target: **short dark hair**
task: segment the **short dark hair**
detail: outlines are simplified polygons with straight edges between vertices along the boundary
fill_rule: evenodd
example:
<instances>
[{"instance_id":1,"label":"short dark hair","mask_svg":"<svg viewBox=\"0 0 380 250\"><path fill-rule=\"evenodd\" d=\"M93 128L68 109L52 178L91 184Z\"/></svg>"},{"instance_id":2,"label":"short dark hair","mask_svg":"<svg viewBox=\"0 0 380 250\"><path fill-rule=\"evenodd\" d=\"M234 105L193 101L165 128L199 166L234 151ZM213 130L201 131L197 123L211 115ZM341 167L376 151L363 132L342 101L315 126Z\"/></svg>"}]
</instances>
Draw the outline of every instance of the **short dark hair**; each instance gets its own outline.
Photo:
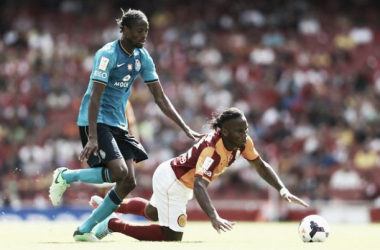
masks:
<instances>
[{"instance_id":1,"label":"short dark hair","mask_svg":"<svg viewBox=\"0 0 380 250\"><path fill-rule=\"evenodd\" d=\"M207 123L211 129L217 130L218 128L221 129L224 122L234 119L239 118L244 116L243 112L240 109L233 107L226 109L219 114L213 113L213 118Z\"/></svg>"},{"instance_id":2,"label":"short dark hair","mask_svg":"<svg viewBox=\"0 0 380 250\"><path fill-rule=\"evenodd\" d=\"M123 31L123 27L126 26L129 28L131 28L135 23L136 25L137 20L141 20L141 19L147 22L148 24L148 20L145 14L141 11L140 10L130 9L126 12L122 9L121 9L123 13L121 18L120 19L116 19L118 25L119 25L120 30L121 34Z\"/></svg>"}]
</instances>

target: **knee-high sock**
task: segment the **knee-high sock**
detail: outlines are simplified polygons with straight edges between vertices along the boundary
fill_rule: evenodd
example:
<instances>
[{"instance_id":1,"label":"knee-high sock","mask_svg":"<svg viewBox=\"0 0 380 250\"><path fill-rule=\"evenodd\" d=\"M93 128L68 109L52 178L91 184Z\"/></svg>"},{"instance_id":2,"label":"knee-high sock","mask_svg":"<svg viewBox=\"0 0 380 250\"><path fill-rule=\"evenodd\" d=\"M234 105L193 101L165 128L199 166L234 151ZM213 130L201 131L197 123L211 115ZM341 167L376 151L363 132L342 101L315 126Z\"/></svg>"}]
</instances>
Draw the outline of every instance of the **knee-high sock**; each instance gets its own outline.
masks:
<instances>
[{"instance_id":1,"label":"knee-high sock","mask_svg":"<svg viewBox=\"0 0 380 250\"><path fill-rule=\"evenodd\" d=\"M137 197L136 198L126 199L124 199L120 205L120 206L116 211L116 212L126 214L132 214L142 216L148 219L148 220L152 220L145 214L145 208L146 206L149 202L145 199Z\"/></svg>"},{"instance_id":2,"label":"knee-high sock","mask_svg":"<svg viewBox=\"0 0 380 250\"><path fill-rule=\"evenodd\" d=\"M111 219L108 224L109 229L110 229L114 232L118 232L123 234L134 238L138 240L145 241L168 241L168 240L165 235L161 226L155 224L151 225L141 226L136 226L130 225L127 223L118 219Z\"/></svg>"},{"instance_id":3,"label":"knee-high sock","mask_svg":"<svg viewBox=\"0 0 380 250\"><path fill-rule=\"evenodd\" d=\"M111 181L109 177L108 168L102 167L97 168L82 169L74 170L67 170L62 173L62 178L69 184L73 182L77 182L79 181L85 183L98 183L111 182Z\"/></svg>"},{"instance_id":4,"label":"knee-high sock","mask_svg":"<svg viewBox=\"0 0 380 250\"><path fill-rule=\"evenodd\" d=\"M79 231L83 233L91 231L95 225L107 218L108 216L118 208L122 200L117 194L115 190L111 189L104 199L104 201L100 204L98 208L94 210L90 217L79 227Z\"/></svg>"}]
</instances>

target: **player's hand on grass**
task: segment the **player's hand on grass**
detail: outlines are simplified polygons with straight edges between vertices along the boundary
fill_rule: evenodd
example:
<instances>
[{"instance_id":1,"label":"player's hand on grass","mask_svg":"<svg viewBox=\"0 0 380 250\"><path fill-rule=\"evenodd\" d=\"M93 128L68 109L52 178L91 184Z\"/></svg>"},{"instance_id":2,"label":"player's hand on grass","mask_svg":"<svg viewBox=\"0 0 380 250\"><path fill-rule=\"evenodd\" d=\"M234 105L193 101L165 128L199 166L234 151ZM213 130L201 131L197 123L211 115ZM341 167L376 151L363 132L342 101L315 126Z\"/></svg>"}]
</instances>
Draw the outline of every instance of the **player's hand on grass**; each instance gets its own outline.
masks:
<instances>
[{"instance_id":1,"label":"player's hand on grass","mask_svg":"<svg viewBox=\"0 0 380 250\"><path fill-rule=\"evenodd\" d=\"M309 205L301 199L296 196L292 194L285 188L284 188L282 189L281 189L280 193L283 198L290 203L295 203L305 207L309 207Z\"/></svg>"},{"instance_id":2,"label":"player's hand on grass","mask_svg":"<svg viewBox=\"0 0 380 250\"><path fill-rule=\"evenodd\" d=\"M295 196L291 194L288 198L289 200L290 198L290 202L299 204L300 205L305 207L309 207L309 205L301 199L296 196Z\"/></svg>"},{"instance_id":3,"label":"player's hand on grass","mask_svg":"<svg viewBox=\"0 0 380 250\"><path fill-rule=\"evenodd\" d=\"M212 219L211 220L212 225L216 231L217 231L220 235L221 231L225 232L228 231L226 230L231 231L236 222L231 222L222 218L221 219L218 215L216 218Z\"/></svg>"},{"instance_id":4,"label":"player's hand on grass","mask_svg":"<svg viewBox=\"0 0 380 250\"><path fill-rule=\"evenodd\" d=\"M83 150L81 152L79 156L79 160L82 161L86 160L87 161L91 154L97 155L98 148L98 144L97 139L89 139Z\"/></svg>"}]
</instances>

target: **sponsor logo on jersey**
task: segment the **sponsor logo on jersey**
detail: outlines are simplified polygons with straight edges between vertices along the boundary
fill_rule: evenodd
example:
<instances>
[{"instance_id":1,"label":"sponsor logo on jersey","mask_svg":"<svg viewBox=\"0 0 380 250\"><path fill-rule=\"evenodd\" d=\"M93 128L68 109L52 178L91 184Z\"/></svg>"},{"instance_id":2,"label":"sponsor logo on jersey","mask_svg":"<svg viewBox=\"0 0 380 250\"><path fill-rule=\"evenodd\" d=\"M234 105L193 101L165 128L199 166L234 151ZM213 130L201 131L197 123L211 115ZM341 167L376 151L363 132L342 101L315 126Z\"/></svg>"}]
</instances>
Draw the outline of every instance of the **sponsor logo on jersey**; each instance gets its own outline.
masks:
<instances>
[{"instance_id":1,"label":"sponsor logo on jersey","mask_svg":"<svg viewBox=\"0 0 380 250\"><path fill-rule=\"evenodd\" d=\"M123 79L124 82L128 81L132 78L131 77L130 75L126 75Z\"/></svg>"},{"instance_id":2,"label":"sponsor logo on jersey","mask_svg":"<svg viewBox=\"0 0 380 250\"><path fill-rule=\"evenodd\" d=\"M102 70L106 70L107 67L109 62L109 59L105 57L101 57L100 63L98 69Z\"/></svg>"},{"instance_id":3,"label":"sponsor logo on jersey","mask_svg":"<svg viewBox=\"0 0 380 250\"><path fill-rule=\"evenodd\" d=\"M128 64L127 67L128 70L131 71L133 70L133 64Z\"/></svg>"},{"instance_id":4,"label":"sponsor logo on jersey","mask_svg":"<svg viewBox=\"0 0 380 250\"><path fill-rule=\"evenodd\" d=\"M212 158L208 157L207 156L202 165L202 167L203 169L208 170L214 161Z\"/></svg>"},{"instance_id":5,"label":"sponsor logo on jersey","mask_svg":"<svg viewBox=\"0 0 380 250\"><path fill-rule=\"evenodd\" d=\"M95 76L102 78L107 79L108 75L106 72L102 72L97 70L95 70L94 75Z\"/></svg>"},{"instance_id":6,"label":"sponsor logo on jersey","mask_svg":"<svg viewBox=\"0 0 380 250\"><path fill-rule=\"evenodd\" d=\"M177 221L179 226L181 227L185 227L187 223L187 216L185 214L181 214L178 218Z\"/></svg>"},{"instance_id":7,"label":"sponsor logo on jersey","mask_svg":"<svg viewBox=\"0 0 380 250\"><path fill-rule=\"evenodd\" d=\"M131 76L130 75L126 75L122 80L122 82L116 82L115 81L114 86L123 87L127 87L129 86L129 82L131 78Z\"/></svg>"},{"instance_id":8,"label":"sponsor logo on jersey","mask_svg":"<svg viewBox=\"0 0 380 250\"><path fill-rule=\"evenodd\" d=\"M115 86L121 87L125 88L129 86L129 83L127 82L115 82L114 85Z\"/></svg>"},{"instance_id":9,"label":"sponsor logo on jersey","mask_svg":"<svg viewBox=\"0 0 380 250\"><path fill-rule=\"evenodd\" d=\"M212 172L208 170L214 161L212 158L208 157L207 156L203 163L201 167L203 171L204 175L208 176L209 177L213 176L212 175Z\"/></svg>"},{"instance_id":10,"label":"sponsor logo on jersey","mask_svg":"<svg viewBox=\"0 0 380 250\"><path fill-rule=\"evenodd\" d=\"M140 71L141 67L141 63L139 59L136 59L135 62L135 69L136 71Z\"/></svg>"}]
</instances>

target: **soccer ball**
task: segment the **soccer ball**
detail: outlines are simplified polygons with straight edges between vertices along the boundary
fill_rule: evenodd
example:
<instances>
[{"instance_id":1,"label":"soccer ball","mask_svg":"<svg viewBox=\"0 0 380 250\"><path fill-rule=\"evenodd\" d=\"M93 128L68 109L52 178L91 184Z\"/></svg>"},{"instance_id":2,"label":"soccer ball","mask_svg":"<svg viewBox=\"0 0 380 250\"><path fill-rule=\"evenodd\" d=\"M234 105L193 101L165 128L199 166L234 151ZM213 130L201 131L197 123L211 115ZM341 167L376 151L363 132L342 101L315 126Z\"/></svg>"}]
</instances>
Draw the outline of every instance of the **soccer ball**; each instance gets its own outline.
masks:
<instances>
[{"instance_id":1,"label":"soccer ball","mask_svg":"<svg viewBox=\"0 0 380 250\"><path fill-rule=\"evenodd\" d=\"M303 242L325 242L328 237L330 232L328 223L327 222L324 218L318 215L310 215L308 216L307 216L300 222L299 227L299 234Z\"/></svg>"}]
</instances>

